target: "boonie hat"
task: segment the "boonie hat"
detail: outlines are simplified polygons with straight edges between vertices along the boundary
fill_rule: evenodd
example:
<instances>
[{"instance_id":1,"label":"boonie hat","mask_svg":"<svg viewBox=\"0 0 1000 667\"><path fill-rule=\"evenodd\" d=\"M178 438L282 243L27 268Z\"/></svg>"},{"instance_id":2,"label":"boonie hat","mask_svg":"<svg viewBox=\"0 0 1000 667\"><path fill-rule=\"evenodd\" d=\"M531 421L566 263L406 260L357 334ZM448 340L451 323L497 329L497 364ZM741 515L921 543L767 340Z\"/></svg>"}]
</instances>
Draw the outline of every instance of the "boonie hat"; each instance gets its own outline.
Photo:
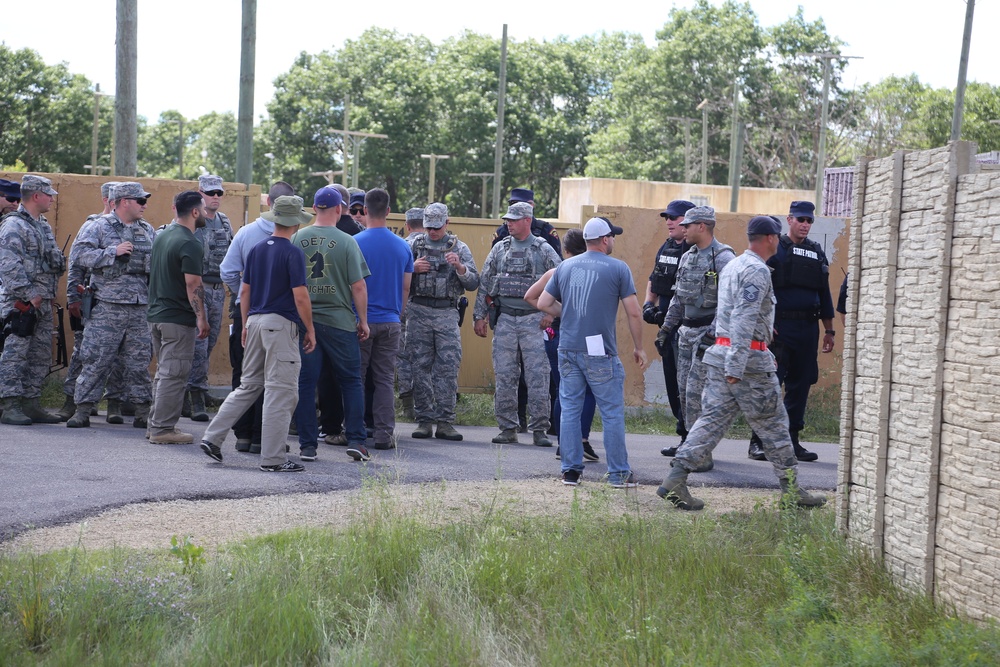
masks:
<instances>
[{"instance_id":1,"label":"boonie hat","mask_svg":"<svg viewBox=\"0 0 1000 667\"><path fill-rule=\"evenodd\" d=\"M610 235L616 236L623 234L623 228L613 225L606 218L600 217L590 218L585 225L583 231L584 240L595 240Z\"/></svg>"},{"instance_id":2,"label":"boonie hat","mask_svg":"<svg viewBox=\"0 0 1000 667\"><path fill-rule=\"evenodd\" d=\"M779 222L770 216L756 216L749 221L747 228L747 235L780 235L781 231L781 226Z\"/></svg>"},{"instance_id":3,"label":"boonie hat","mask_svg":"<svg viewBox=\"0 0 1000 667\"><path fill-rule=\"evenodd\" d=\"M664 211L660 213L660 217L675 216L684 216L689 209L695 208L696 205L692 202L685 200L673 200L668 205Z\"/></svg>"},{"instance_id":4,"label":"boonie hat","mask_svg":"<svg viewBox=\"0 0 1000 667\"><path fill-rule=\"evenodd\" d=\"M314 196L314 200L313 209L326 209L338 206L343 203L343 199L339 190L331 186L325 186L317 191Z\"/></svg>"},{"instance_id":5,"label":"boonie hat","mask_svg":"<svg viewBox=\"0 0 1000 667\"><path fill-rule=\"evenodd\" d=\"M223 182L222 178L220 176L209 174L199 175L199 190L203 192L220 191L224 191Z\"/></svg>"},{"instance_id":6,"label":"boonie hat","mask_svg":"<svg viewBox=\"0 0 1000 667\"><path fill-rule=\"evenodd\" d=\"M687 210L683 219L678 223L683 226L696 223L704 223L709 226L714 226L716 223L715 211L713 207L703 206L697 206Z\"/></svg>"},{"instance_id":7,"label":"boonie hat","mask_svg":"<svg viewBox=\"0 0 1000 667\"><path fill-rule=\"evenodd\" d=\"M430 228L437 229L442 227L447 223L448 217L448 208L442 203L437 202L429 204L424 210L423 217L423 224L424 228Z\"/></svg>"},{"instance_id":8,"label":"boonie hat","mask_svg":"<svg viewBox=\"0 0 1000 667\"><path fill-rule=\"evenodd\" d=\"M518 202L510 205L506 214L501 218L504 220L520 220L525 218L529 218L533 216L533 207L529 204L525 202Z\"/></svg>"},{"instance_id":9,"label":"boonie hat","mask_svg":"<svg viewBox=\"0 0 1000 667\"><path fill-rule=\"evenodd\" d=\"M27 174L22 177L22 181L20 187L20 192L24 195L31 192L41 192L54 197L58 192L52 188L51 179L35 175Z\"/></svg>"},{"instance_id":10,"label":"boonie hat","mask_svg":"<svg viewBox=\"0 0 1000 667\"><path fill-rule=\"evenodd\" d=\"M292 227L309 223L312 218L310 214L303 209L303 198L291 195L286 195L280 197L275 201L271 210L261 214L261 217L284 227Z\"/></svg>"},{"instance_id":11,"label":"boonie hat","mask_svg":"<svg viewBox=\"0 0 1000 667\"><path fill-rule=\"evenodd\" d=\"M809 201L792 201L790 206L789 215L793 217L808 217L811 219L815 219L815 204Z\"/></svg>"}]
</instances>

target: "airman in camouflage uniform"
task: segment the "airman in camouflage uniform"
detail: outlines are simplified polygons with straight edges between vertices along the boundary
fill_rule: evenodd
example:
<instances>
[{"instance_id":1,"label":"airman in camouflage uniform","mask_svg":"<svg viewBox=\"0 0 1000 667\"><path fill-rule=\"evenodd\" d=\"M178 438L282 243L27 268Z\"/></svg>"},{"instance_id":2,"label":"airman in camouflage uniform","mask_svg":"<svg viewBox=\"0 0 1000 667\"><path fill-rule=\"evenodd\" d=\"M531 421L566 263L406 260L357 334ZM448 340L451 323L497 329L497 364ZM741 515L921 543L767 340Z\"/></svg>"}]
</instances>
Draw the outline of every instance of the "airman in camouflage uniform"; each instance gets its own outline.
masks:
<instances>
[{"instance_id":1,"label":"airman in camouflage uniform","mask_svg":"<svg viewBox=\"0 0 1000 667\"><path fill-rule=\"evenodd\" d=\"M146 429L151 398L151 382L148 371L152 353L150 332L146 321L150 259L154 230L142 217L149 196L139 183L127 182L118 185L113 191L114 211L93 221L77 238L77 261L92 272L91 282L97 301L83 336L83 368L78 378L74 396L77 412L66 424L71 428L89 427L90 409L100 398L114 360L120 351L125 363L124 378L125 398L136 405L133 427Z\"/></svg>"},{"instance_id":2,"label":"airman in camouflage uniform","mask_svg":"<svg viewBox=\"0 0 1000 667\"><path fill-rule=\"evenodd\" d=\"M458 302L463 293L478 288L480 280L474 260L468 246L447 230L448 210L443 203L432 203L424 209L423 219L424 233L416 236L411 243L414 259L414 270L411 286L411 297L406 312L406 349L412 368L414 412L419 426L412 434L413 438L429 438L436 422L435 437L455 441L463 438L454 428L459 371L462 355L459 324Z\"/></svg>"},{"instance_id":3,"label":"airman in camouflage uniform","mask_svg":"<svg viewBox=\"0 0 1000 667\"><path fill-rule=\"evenodd\" d=\"M0 421L5 424L28 425L35 423L58 423L58 417L43 410L39 404L43 380L48 374L52 356L53 306L58 279L65 270L65 259L55 239L52 229L43 214L49 210L57 191L53 189L49 179L29 174L23 177L20 190L22 199L17 209L4 216L0 228L0 314L11 328L0 357L0 409L4 410ZM29 322L35 320L33 328Z\"/></svg>"},{"instance_id":4,"label":"airman in camouflage uniform","mask_svg":"<svg viewBox=\"0 0 1000 667\"><path fill-rule=\"evenodd\" d=\"M209 416L205 407L206 395L209 389L208 380L209 358L218 340L225 307L225 285L221 278L220 265L225 257L234 235L230 221L219 209L224 192L222 177L206 174L199 177L199 190L203 196L208 217L206 226L195 231L196 238L204 244L205 252L203 259L204 273L202 277L205 294L205 304L210 329L209 336L204 339L196 339L194 357L187 387L190 397L190 418L195 421L209 421Z\"/></svg>"},{"instance_id":5,"label":"airman in camouflage uniform","mask_svg":"<svg viewBox=\"0 0 1000 667\"><path fill-rule=\"evenodd\" d=\"M560 263L559 255L544 239L531 234L532 207L527 203L515 202L503 217L511 234L494 245L485 261L474 311L475 334L486 337L488 308L497 309L493 342L493 360L495 375L495 413L501 433L492 440L496 444L516 443L518 423L517 410L517 389L520 372L519 360L523 362L528 393L529 428L533 433L533 443L539 446L552 446L546 434L550 424L549 367L542 332L552 321L552 317L533 308L522 298L533 283L547 271Z\"/></svg>"},{"instance_id":6,"label":"airman in camouflage uniform","mask_svg":"<svg viewBox=\"0 0 1000 667\"><path fill-rule=\"evenodd\" d=\"M401 319L402 326L401 333L402 343L397 357L396 374L398 395L405 419L415 419L412 389L413 389L412 374L409 355L406 349L406 313L404 312ZM412 208L406 211L405 218L407 235L404 240L412 247L413 241L424 233L423 224L424 208Z\"/></svg>"},{"instance_id":7,"label":"airman in camouflage uniform","mask_svg":"<svg viewBox=\"0 0 1000 667\"><path fill-rule=\"evenodd\" d=\"M792 495L800 506L819 506L826 502L823 496L814 496L795 486L797 463L788 431L788 416L781 399L781 390L777 379L775 357L767 348L772 339L775 301L767 259L776 252L781 225L767 216L757 216L748 223L749 249L731 262L721 274L715 328L717 337L714 345L705 352L704 361L708 368L701 415L691 428L685 443L681 445L671 465L671 471L657 491L658 495L681 509L696 510L704 508L704 502L691 496L686 484L688 473L702 467L741 410L750 425L762 438L767 459L771 462L783 491Z\"/></svg>"}]
</instances>

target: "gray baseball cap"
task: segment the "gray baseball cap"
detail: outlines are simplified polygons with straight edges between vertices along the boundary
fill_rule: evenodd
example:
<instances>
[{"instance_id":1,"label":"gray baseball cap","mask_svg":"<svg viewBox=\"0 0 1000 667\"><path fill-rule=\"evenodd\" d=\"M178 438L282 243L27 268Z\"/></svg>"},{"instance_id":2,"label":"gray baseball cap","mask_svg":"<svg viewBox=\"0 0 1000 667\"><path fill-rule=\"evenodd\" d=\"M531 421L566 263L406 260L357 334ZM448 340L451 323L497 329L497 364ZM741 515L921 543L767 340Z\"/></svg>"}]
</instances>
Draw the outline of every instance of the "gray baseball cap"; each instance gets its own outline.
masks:
<instances>
[{"instance_id":1,"label":"gray baseball cap","mask_svg":"<svg viewBox=\"0 0 1000 667\"><path fill-rule=\"evenodd\" d=\"M35 192L41 192L47 195L54 196L58 194L56 190L52 188L51 180L44 177L30 174L26 174L22 178L20 189L22 194L26 199L28 194Z\"/></svg>"},{"instance_id":2,"label":"gray baseball cap","mask_svg":"<svg viewBox=\"0 0 1000 667\"><path fill-rule=\"evenodd\" d=\"M448 221L448 208L442 203L435 202L429 205L424 209L423 224L424 228L433 228L435 229L443 227Z\"/></svg>"},{"instance_id":3,"label":"gray baseball cap","mask_svg":"<svg viewBox=\"0 0 1000 667\"><path fill-rule=\"evenodd\" d=\"M525 218L531 218L533 215L533 207L526 202L517 202L510 205L506 214L501 218L504 220L519 220Z\"/></svg>"}]
</instances>

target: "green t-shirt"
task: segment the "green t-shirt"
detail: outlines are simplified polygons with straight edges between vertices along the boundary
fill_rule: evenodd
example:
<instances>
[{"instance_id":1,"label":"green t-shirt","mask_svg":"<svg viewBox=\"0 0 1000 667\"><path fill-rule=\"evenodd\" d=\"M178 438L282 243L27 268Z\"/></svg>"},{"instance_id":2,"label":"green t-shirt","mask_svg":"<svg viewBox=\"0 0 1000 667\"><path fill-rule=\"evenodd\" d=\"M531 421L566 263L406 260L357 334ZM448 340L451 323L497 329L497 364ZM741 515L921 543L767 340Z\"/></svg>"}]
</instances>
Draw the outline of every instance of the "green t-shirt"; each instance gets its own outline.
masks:
<instances>
[{"instance_id":1,"label":"green t-shirt","mask_svg":"<svg viewBox=\"0 0 1000 667\"><path fill-rule=\"evenodd\" d=\"M304 251L306 258L306 278L315 322L343 330L354 331L357 325L350 285L364 279L371 273L355 239L335 227L319 227L312 225L297 232L291 241Z\"/></svg>"},{"instance_id":2,"label":"green t-shirt","mask_svg":"<svg viewBox=\"0 0 1000 667\"><path fill-rule=\"evenodd\" d=\"M204 248L192 232L180 224L172 223L156 234L153 244L150 262L148 323L169 323L192 327L196 326L197 320L188 298L185 274L202 276Z\"/></svg>"}]
</instances>

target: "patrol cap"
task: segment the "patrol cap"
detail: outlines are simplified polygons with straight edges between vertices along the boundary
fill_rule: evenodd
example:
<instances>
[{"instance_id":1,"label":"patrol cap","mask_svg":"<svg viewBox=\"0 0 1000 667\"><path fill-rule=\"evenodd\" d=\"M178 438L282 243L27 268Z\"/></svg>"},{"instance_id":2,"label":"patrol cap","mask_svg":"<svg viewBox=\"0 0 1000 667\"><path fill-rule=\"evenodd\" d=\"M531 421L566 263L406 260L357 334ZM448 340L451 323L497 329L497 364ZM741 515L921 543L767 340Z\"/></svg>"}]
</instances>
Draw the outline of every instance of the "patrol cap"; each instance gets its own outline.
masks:
<instances>
[{"instance_id":1,"label":"patrol cap","mask_svg":"<svg viewBox=\"0 0 1000 667\"><path fill-rule=\"evenodd\" d=\"M430 228L437 229L442 227L447 223L449 213L447 207L442 203L436 202L428 205L423 211L423 224L424 228Z\"/></svg>"},{"instance_id":2,"label":"patrol cap","mask_svg":"<svg viewBox=\"0 0 1000 667\"><path fill-rule=\"evenodd\" d=\"M525 188L513 188L510 193L509 202L529 202L534 201L534 195L533 190Z\"/></svg>"},{"instance_id":3,"label":"patrol cap","mask_svg":"<svg viewBox=\"0 0 1000 667\"><path fill-rule=\"evenodd\" d=\"M4 179L0 179L0 196L7 197L20 197L21 195L20 184L15 181L12 181Z\"/></svg>"},{"instance_id":4,"label":"patrol cap","mask_svg":"<svg viewBox=\"0 0 1000 667\"><path fill-rule=\"evenodd\" d=\"M117 182L107 182L101 185L101 194L102 198L108 199L112 198L113 189L121 183Z\"/></svg>"},{"instance_id":5,"label":"patrol cap","mask_svg":"<svg viewBox=\"0 0 1000 667\"><path fill-rule=\"evenodd\" d=\"M136 182L119 182L113 189L113 197L115 200L128 199L137 199L151 197L150 193L146 192L140 183Z\"/></svg>"},{"instance_id":6,"label":"patrol cap","mask_svg":"<svg viewBox=\"0 0 1000 667\"><path fill-rule=\"evenodd\" d=\"M695 203L685 200L673 200L668 205L664 211L660 215L661 217L674 216L684 216L687 212L689 210L696 207Z\"/></svg>"},{"instance_id":7,"label":"patrol cap","mask_svg":"<svg viewBox=\"0 0 1000 667\"><path fill-rule=\"evenodd\" d=\"M28 193L37 192L41 192L50 196L54 196L58 194L52 187L50 179L32 174L27 174L22 177L20 188L20 193L26 197Z\"/></svg>"},{"instance_id":8,"label":"patrol cap","mask_svg":"<svg viewBox=\"0 0 1000 667\"><path fill-rule=\"evenodd\" d=\"M747 235L781 235L781 226L779 222L772 217L768 216L756 216L749 221L747 228Z\"/></svg>"},{"instance_id":9,"label":"patrol cap","mask_svg":"<svg viewBox=\"0 0 1000 667\"><path fill-rule=\"evenodd\" d=\"M610 235L616 236L623 234L623 228L612 225L608 219L603 217L597 217L589 219L583 228L583 235L585 240L595 240Z\"/></svg>"},{"instance_id":10,"label":"patrol cap","mask_svg":"<svg viewBox=\"0 0 1000 667\"><path fill-rule=\"evenodd\" d=\"M261 217L284 227L292 227L309 223L312 217L303 207L303 198L292 195L279 196L270 211L262 213Z\"/></svg>"},{"instance_id":11,"label":"patrol cap","mask_svg":"<svg viewBox=\"0 0 1000 667\"><path fill-rule=\"evenodd\" d=\"M365 204L365 195L364 191L359 193L352 193L350 197L350 207L355 207L353 206L359 205L363 207Z\"/></svg>"},{"instance_id":12,"label":"patrol cap","mask_svg":"<svg viewBox=\"0 0 1000 667\"><path fill-rule=\"evenodd\" d=\"M405 218L406 222L417 221L423 222L424 218L424 209L415 207L407 210L405 214Z\"/></svg>"},{"instance_id":13,"label":"patrol cap","mask_svg":"<svg viewBox=\"0 0 1000 667\"><path fill-rule=\"evenodd\" d=\"M792 201L790 206L789 215L793 217L807 217L811 219L814 219L815 206L813 202L807 201Z\"/></svg>"},{"instance_id":14,"label":"patrol cap","mask_svg":"<svg viewBox=\"0 0 1000 667\"><path fill-rule=\"evenodd\" d=\"M705 206L696 206L689 209L685 212L683 220L678 223L683 226L696 223L704 223L709 226L714 226L716 223L715 211L713 207Z\"/></svg>"},{"instance_id":15,"label":"patrol cap","mask_svg":"<svg viewBox=\"0 0 1000 667\"><path fill-rule=\"evenodd\" d=\"M520 220L526 218L531 218L533 215L533 207L529 204L525 202L517 202L510 205L506 214L501 218L504 220Z\"/></svg>"},{"instance_id":16,"label":"patrol cap","mask_svg":"<svg viewBox=\"0 0 1000 667\"><path fill-rule=\"evenodd\" d=\"M205 193L213 191L224 191L223 182L222 178L220 176L209 174L204 174L199 176L199 190Z\"/></svg>"},{"instance_id":17,"label":"patrol cap","mask_svg":"<svg viewBox=\"0 0 1000 667\"><path fill-rule=\"evenodd\" d=\"M314 196L314 201L313 208L322 210L335 207L341 205L343 201L342 195L338 189L331 186L325 186L317 191Z\"/></svg>"}]
</instances>

